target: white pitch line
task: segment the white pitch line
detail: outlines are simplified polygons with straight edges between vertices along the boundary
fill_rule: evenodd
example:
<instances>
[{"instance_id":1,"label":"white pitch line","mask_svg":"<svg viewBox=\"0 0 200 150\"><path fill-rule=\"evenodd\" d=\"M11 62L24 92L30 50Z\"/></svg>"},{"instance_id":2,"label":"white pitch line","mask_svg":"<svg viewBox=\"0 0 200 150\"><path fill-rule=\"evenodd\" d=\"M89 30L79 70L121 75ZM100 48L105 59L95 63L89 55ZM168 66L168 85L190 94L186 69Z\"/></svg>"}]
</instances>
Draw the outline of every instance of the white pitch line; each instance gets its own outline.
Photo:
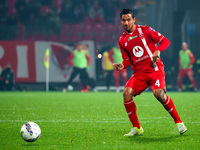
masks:
<instances>
[{"instance_id":1,"label":"white pitch line","mask_svg":"<svg viewBox=\"0 0 200 150\"><path fill-rule=\"evenodd\" d=\"M79 122L79 123L83 122L88 123L128 123L128 121L122 121L102 120L96 121L98 120L33 120L31 121L38 122L47 122L54 123L52 122L57 123L75 123ZM26 120L0 120L0 123L10 122L12 123L19 122L23 122L25 123L29 121ZM158 123L162 123L162 121L154 121L150 119L149 121L139 121L142 123L153 123L151 122ZM200 122L184 122L184 123L199 124L200 124Z\"/></svg>"}]
</instances>

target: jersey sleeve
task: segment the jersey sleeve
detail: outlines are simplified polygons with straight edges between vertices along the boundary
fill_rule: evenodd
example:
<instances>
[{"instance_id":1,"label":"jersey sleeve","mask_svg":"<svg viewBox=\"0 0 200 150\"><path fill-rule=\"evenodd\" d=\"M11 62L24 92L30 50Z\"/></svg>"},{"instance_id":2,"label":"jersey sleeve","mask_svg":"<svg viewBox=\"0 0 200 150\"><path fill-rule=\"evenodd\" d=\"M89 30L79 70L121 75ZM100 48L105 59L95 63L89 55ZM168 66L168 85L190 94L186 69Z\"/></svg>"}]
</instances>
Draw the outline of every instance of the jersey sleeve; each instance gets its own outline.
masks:
<instances>
[{"instance_id":1,"label":"jersey sleeve","mask_svg":"<svg viewBox=\"0 0 200 150\"><path fill-rule=\"evenodd\" d=\"M123 47L120 41L118 43L120 47L121 52L123 60L128 60L129 58L129 57L126 51Z\"/></svg>"},{"instance_id":2,"label":"jersey sleeve","mask_svg":"<svg viewBox=\"0 0 200 150\"><path fill-rule=\"evenodd\" d=\"M156 43L160 43L161 41L164 37L162 34L154 30L153 28L146 26L146 30L148 37Z\"/></svg>"}]
</instances>

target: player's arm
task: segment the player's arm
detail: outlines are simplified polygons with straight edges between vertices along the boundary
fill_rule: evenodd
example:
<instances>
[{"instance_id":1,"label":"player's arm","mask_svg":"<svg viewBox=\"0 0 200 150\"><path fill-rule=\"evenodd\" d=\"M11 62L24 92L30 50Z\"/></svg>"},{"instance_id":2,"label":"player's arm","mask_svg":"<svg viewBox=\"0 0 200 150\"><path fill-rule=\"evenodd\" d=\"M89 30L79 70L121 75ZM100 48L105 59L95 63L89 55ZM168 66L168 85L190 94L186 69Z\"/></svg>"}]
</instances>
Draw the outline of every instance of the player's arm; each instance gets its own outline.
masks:
<instances>
[{"instance_id":1,"label":"player's arm","mask_svg":"<svg viewBox=\"0 0 200 150\"><path fill-rule=\"evenodd\" d=\"M180 71L181 67L180 57L179 55L178 60L179 69Z\"/></svg>"},{"instance_id":2,"label":"player's arm","mask_svg":"<svg viewBox=\"0 0 200 150\"><path fill-rule=\"evenodd\" d=\"M116 70L120 70L125 69L129 67L131 63L130 62L128 54L127 55L128 51L127 53L126 51L121 45L119 41L119 44L122 55L123 60L121 64L119 63L114 63L113 65Z\"/></svg>"},{"instance_id":3,"label":"player's arm","mask_svg":"<svg viewBox=\"0 0 200 150\"><path fill-rule=\"evenodd\" d=\"M166 38L165 39L164 35L160 42L160 44L157 49L154 53L152 57L153 57L153 61L156 62L160 57L160 52L166 49L168 49L166 48L170 45L170 41Z\"/></svg>"},{"instance_id":4,"label":"player's arm","mask_svg":"<svg viewBox=\"0 0 200 150\"><path fill-rule=\"evenodd\" d=\"M102 62L101 62L103 70L105 70L105 57L103 52Z\"/></svg>"},{"instance_id":5,"label":"player's arm","mask_svg":"<svg viewBox=\"0 0 200 150\"><path fill-rule=\"evenodd\" d=\"M165 37L161 34L153 29L149 27L147 27L146 30L148 37L156 43L160 45L158 46L156 51L154 53L152 57L153 57L153 62L156 62L160 57L160 52L166 49L167 49L170 44L170 41Z\"/></svg>"},{"instance_id":6,"label":"player's arm","mask_svg":"<svg viewBox=\"0 0 200 150\"><path fill-rule=\"evenodd\" d=\"M74 53L72 52L69 57L68 60L69 64L73 67L74 67L73 62Z\"/></svg>"},{"instance_id":7,"label":"player's arm","mask_svg":"<svg viewBox=\"0 0 200 150\"><path fill-rule=\"evenodd\" d=\"M90 55L89 57L88 53L86 53L87 65L88 66L90 66L91 60Z\"/></svg>"},{"instance_id":8,"label":"player's arm","mask_svg":"<svg viewBox=\"0 0 200 150\"><path fill-rule=\"evenodd\" d=\"M187 66L188 69L195 61L195 58L192 52L189 53L190 61L190 62Z\"/></svg>"}]
</instances>

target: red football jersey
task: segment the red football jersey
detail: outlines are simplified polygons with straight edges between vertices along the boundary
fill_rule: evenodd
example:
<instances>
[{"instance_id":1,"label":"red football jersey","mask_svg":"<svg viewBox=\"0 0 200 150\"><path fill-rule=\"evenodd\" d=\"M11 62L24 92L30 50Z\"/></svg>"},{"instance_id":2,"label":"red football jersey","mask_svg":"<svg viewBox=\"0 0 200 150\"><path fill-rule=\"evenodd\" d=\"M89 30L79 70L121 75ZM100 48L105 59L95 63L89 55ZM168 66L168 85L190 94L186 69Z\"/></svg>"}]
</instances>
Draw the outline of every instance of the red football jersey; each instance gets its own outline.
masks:
<instances>
[{"instance_id":1,"label":"red football jersey","mask_svg":"<svg viewBox=\"0 0 200 150\"><path fill-rule=\"evenodd\" d=\"M161 43L160 42L164 37L164 36L150 27L146 26L138 25L134 25L136 26L135 30L131 33L129 33L126 31L123 33L118 42L120 47L123 59L124 60L129 60L131 63L132 70L136 73L137 72L151 72L156 71L162 68L163 70L164 66L160 58L159 59L153 66L152 61L152 56L157 48L157 43Z\"/></svg>"}]
</instances>

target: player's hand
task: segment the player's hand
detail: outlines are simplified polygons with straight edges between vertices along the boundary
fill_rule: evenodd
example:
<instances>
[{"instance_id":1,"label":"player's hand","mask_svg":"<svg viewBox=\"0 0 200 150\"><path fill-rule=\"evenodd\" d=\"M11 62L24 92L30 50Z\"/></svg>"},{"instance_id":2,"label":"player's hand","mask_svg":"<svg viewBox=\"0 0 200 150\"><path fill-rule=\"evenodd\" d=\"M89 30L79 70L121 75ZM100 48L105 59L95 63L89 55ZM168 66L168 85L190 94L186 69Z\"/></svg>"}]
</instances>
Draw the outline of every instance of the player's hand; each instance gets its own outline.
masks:
<instances>
[{"instance_id":1,"label":"player's hand","mask_svg":"<svg viewBox=\"0 0 200 150\"><path fill-rule=\"evenodd\" d=\"M153 58L153 62L157 62L159 60L160 56L160 51L158 50L156 50L153 55L152 58Z\"/></svg>"},{"instance_id":2,"label":"player's hand","mask_svg":"<svg viewBox=\"0 0 200 150\"><path fill-rule=\"evenodd\" d=\"M119 63L115 63L113 64L114 68L115 69L119 71L123 69L124 69L124 65Z\"/></svg>"},{"instance_id":3,"label":"player's hand","mask_svg":"<svg viewBox=\"0 0 200 150\"><path fill-rule=\"evenodd\" d=\"M5 80L5 83L8 84L9 84L9 80Z\"/></svg>"}]
</instances>

